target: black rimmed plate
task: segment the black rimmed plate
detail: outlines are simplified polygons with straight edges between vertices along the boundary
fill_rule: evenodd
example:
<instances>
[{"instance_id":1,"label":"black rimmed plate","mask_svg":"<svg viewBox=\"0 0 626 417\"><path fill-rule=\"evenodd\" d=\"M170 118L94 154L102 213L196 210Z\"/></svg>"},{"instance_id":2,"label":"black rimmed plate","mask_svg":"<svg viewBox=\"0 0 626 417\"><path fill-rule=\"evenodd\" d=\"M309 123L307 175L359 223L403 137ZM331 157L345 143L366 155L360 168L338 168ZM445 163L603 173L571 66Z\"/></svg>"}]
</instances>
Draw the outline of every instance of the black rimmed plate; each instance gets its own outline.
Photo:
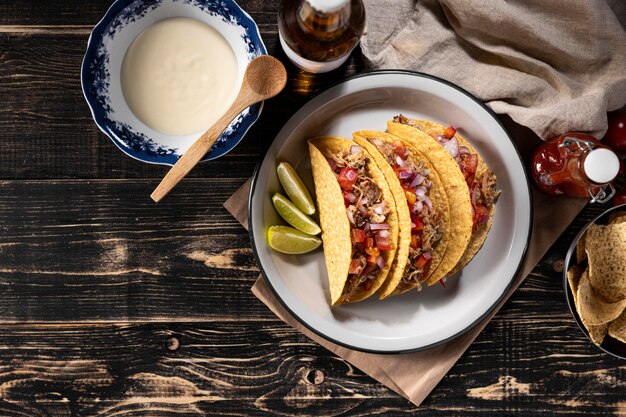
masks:
<instances>
[{"instance_id":1,"label":"black rimmed plate","mask_svg":"<svg viewBox=\"0 0 626 417\"><path fill-rule=\"evenodd\" d=\"M424 74L401 71L377 71L352 77L318 95L301 108L285 125L279 133L255 173L249 200L249 221L252 246L262 270L278 299L297 319L314 332L338 344L362 351L382 353L397 353L425 349L447 341L466 332L492 311L510 288L526 253L532 222L532 208L529 184L522 160L508 134L491 111L468 92L446 81ZM322 250L299 256L279 254L270 250L266 242L267 229L272 225L283 223L273 208L270 196L281 189L275 171L277 161L287 160L296 168L309 188L313 190L306 139L317 135L335 135L351 138L353 131L366 129L385 130L386 121L399 113L453 125L470 140L496 174L502 194L497 204L492 228L481 251L457 276L448 280L445 288L438 285L381 301L375 297L353 304L330 308L327 276Z\"/></svg>"}]
</instances>

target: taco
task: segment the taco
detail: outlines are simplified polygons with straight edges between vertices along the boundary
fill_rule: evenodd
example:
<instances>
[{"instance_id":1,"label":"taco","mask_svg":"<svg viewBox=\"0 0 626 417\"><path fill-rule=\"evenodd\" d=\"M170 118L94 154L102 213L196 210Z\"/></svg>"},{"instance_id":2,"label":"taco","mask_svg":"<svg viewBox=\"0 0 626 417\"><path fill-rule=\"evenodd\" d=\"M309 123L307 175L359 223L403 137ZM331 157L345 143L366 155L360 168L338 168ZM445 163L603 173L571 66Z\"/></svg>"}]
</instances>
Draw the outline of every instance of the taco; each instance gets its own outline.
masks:
<instances>
[{"instance_id":1,"label":"taco","mask_svg":"<svg viewBox=\"0 0 626 417\"><path fill-rule=\"evenodd\" d=\"M449 273L449 276L457 272L470 262L482 246L492 225L496 202L500 194L496 187L496 176L468 141L459 134L452 126L446 127L430 121L409 119L402 115L394 117L393 122L388 122L388 130L392 133L400 131L405 135L408 127L418 130L427 135L431 143L436 143L453 157L457 164L457 168L462 174L469 192L471 203L471 218L472 230L471 239L460 260Z\"/></svg>"},{"instance_id":2,"label":"taco","mask_svg":"<svg viewBox=\"0 0 626 417\"><path fill-rule=\"evenodd\" d=\"M444 255L449 238L450 220L448 201L443 184L432 164L416 149L409 143L396 136L384 132L372 131L360 131L353 134L354 141L368 151L385 176L395 200L399 223L398 249L388 277L379 290L381 300L389 296L403 293L414 288L421 289L421 284L434 275ZM439 274L437 280L446 274Z\"/></svg>"},{"instance_id":3,"label":"taco","mask_svg":"<svg viewBox=\"0 0 626 417\"><path fill-rule=\"evenodd\" d=\"M449 238L443 258L438 267L426 281L428 285L432 285L449 274L452 269L459 263L470 241L472 230L472 211L469 191L464 178L460 171L456 162L452 156L429 136L419 130L404 124L389 122L388 131L410 145L419 152L431 163L441 180L447 196L449 208L450 226L448 232Z\"/></svg>"},{"instance_id":4,"label":"taco","mask_svg":"<svg viewBox=\"0 0 626 417\"><path fill-rule=\"evenodd\" d=\"M361 301L375 293L385 282L395 256L398 237L398 218L394 199L383 174L366 150L347 139L336 137L322 137L309 140L309 148L316 198L318 203L325 259L328 275L332 305Z\"/></svg>"}]
</instances>

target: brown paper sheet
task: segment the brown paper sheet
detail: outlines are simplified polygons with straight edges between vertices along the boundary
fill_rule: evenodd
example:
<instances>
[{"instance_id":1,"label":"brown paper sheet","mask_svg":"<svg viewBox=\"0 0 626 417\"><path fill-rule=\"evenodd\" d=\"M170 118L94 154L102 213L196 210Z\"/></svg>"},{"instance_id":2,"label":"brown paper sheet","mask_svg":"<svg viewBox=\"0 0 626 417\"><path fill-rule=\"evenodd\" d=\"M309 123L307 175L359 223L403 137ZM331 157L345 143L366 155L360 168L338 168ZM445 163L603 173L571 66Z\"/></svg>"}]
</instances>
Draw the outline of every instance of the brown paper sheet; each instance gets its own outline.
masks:
<instances>
[{"instance_id":1,"label":"brown paper sheet","mask_svg":"<svg viewBox=\"0 0 626 417\"><path fill-rule=\"evenodd\" d=\"M425 351L396 355L384 355L365 353L345 348L328 341L308 330L286 311L275 297L262 275L259 277L252 288L253 293L262 301L282 320L297 330L353 365L418 406L434 388L456 362L486 325L550 247L586 204L586 200L571 198L558 199L549 197L533 189L534 220L531 240L523 266L514 286L497 308L479 324L461 337L442 345ZM249 180L223 205L247 229L247 204L251 181Z\"/></svg>"}]
</instances>

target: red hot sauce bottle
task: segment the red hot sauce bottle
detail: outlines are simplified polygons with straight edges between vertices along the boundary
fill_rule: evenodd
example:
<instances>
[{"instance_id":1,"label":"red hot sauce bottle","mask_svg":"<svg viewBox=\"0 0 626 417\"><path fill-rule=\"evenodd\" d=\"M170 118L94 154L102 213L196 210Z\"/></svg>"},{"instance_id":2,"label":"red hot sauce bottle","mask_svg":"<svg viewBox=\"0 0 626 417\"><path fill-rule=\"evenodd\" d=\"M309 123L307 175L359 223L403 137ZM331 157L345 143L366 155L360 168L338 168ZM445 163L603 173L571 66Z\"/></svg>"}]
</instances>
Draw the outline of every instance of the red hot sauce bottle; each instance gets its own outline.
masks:
<instances>
[{"instance_id":1,"label":"red hot sauce bottle","mask_svg":"<svg viewBox=\"0 0 626 417\"><path fill-rule=\"evenodd\" d=\"M563 195L590 198L592 203L604 203L609 201L616 192L611 182L617 175L619 170L619 159L613 151L591 136L578 133L569 133L557 137L540 145L534 152L532 163L532 173L536 184L545 193L557 196Z\"/></svg>"}]
</instances>

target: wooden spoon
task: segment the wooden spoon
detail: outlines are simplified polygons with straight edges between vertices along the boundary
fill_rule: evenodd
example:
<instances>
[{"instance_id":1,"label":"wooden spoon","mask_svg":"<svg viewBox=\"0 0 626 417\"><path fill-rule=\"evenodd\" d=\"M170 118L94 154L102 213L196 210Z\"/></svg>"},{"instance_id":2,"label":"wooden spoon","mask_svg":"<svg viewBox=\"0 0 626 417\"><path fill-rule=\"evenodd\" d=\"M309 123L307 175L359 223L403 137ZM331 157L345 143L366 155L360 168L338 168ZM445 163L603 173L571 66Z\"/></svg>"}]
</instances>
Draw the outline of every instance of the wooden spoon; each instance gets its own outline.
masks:
<instances>
[{"instance_id":1,"label":"wooden spoon","mask_svg":"<svg viewBox=\"0 0 626 417\"><path fill-rule=\"evenodd\" d=\"M206 154L233 119L245 109L254 104L275 96L285 87L287 79L286 70L280 61L270 55L262 55L257 57L249 63L238 95L226 113L217 120L214 125L201 135L175 164L152 193L151 198L157 203L170 192L195 166Z\"/></svg>"}]
</instances>

